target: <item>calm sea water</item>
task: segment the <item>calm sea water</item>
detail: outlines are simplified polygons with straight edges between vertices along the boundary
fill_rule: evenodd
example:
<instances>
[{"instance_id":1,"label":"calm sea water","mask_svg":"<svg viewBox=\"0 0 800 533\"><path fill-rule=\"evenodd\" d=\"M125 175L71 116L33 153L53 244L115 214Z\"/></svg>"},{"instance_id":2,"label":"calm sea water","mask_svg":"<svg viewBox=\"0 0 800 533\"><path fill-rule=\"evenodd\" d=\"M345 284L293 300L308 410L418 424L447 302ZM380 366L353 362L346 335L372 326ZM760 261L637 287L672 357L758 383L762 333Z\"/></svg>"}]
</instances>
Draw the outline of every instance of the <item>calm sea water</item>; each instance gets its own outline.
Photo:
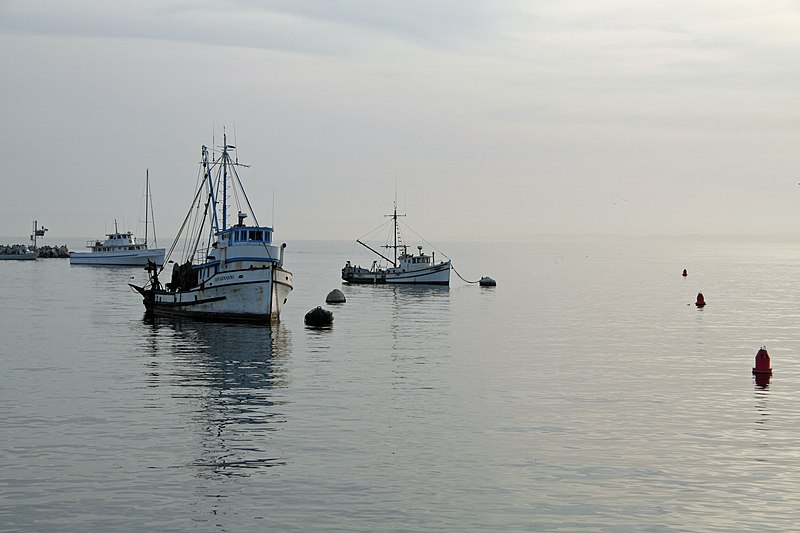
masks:
<instances>
[{"instance_id":1,"label":"calm sea water","mask_svg":"<svg viewBox=\"0 0 800 533\"><path fill-rule=\"evenodd\" d=\"M441 247L467 279L489 274L499 282L495 289L468 285L454 276L450 289L342 286L338 271L354 250L363 265L370 259L350 243L292 242L287 249L287 267L294 272L296 285L279 325L270 328L145 319L141 300L126 284L144 279L143 270L71 267L66 259L0 263L0 529L4 531L640 531L796 531L800 522L800 448L797 433L800 422L800 243L610 240L507 244L454 243ZM306 329L302 317L334 288L341 288L349 301L336 307L333 329ZM775 373L768 385L756 385L750 371L759 346L767 345ZM709 304L700 311L692 304L701 290Z\"/></svg>"}]
</instances>

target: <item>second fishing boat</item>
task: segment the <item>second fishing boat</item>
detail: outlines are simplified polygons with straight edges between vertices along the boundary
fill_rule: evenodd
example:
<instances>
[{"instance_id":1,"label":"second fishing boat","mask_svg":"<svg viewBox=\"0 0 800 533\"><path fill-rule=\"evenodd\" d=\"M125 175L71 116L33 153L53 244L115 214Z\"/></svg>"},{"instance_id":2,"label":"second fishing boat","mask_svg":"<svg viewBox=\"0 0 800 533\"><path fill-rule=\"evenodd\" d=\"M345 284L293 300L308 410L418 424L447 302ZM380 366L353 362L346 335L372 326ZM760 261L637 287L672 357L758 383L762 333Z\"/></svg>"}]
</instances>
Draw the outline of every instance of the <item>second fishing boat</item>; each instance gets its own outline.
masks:
<instances>
[{"instance_id":1,"label":"second fishing boat","mask_svg":"<svg viewBox=\"0 0 800 533\"><path fill-rule=\"evenodd\" d=\"M406 215L398 215L396 201L393 213L385 216L390 217L393 224L391 240L383 248L395 250L393 259L384 255L359 239L355 241L373 252L386 262L384 267L380 264L380 260L375 260L370 268L353 265L349 260L342 270L341 275L344 281L353 284L400 284L449 285L451 265L451 260L436 262L434 254L428 255L422 252L422 246L417 246L419 255L408 254L408 247L403 241L398 222L398 218Z\"/></svg>"}]
</instances>

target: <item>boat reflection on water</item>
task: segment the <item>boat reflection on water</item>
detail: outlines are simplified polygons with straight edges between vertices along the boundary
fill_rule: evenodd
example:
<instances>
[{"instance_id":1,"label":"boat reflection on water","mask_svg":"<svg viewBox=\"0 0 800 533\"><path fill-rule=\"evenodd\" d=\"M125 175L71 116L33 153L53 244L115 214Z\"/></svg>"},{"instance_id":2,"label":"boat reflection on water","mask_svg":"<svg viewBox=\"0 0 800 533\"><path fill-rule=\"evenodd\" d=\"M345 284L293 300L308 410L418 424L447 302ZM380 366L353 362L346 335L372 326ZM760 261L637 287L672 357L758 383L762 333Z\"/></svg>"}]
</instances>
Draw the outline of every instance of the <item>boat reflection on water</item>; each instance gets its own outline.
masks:
<instances>
[{"instance_id":1,"label":"boat reflection on water","mask_svg":"<svg viewBox=\"0 0 800 533\"><path fill-rule=\"evenodd\" d=\"M392 334L393 347L404 344L415 336L425 338L438 336L447 330L443 326L450 323L450 290L449 286L433 285L373 285L358 284L347 286L347 300L369 302L369 306L377 313L385 311L389 330Z\"/></svg>"},{"instance_id":2,"label":"boat reflection on water","mask_svg":"<svg viewBox=\"0 0 800 533\"><path fill-rule=\"evenodd\" d=\"M288 386L287 359L291 350L290 332L278 324L271 326L206 322L187 319L162 318L145 315L145 324L152 329L151 351L161 355L160 369L150 380L160 386L173 386L172 396L185 408L191 421L187 429L195 434L200 427L198 457L193 464L200 476L248 476L256 469L282 465L286 462L271 446L271 432L279 430L286 420L283 390ZM164 358L169 355L169 369L166 373Z\"/></svg>"},{"instance_id":3,"label":"boat reflection on water","mask_svg":"<svg viewBox=\"0 0 800 533\"><path fill-rule=\"evenodd\" d=\"M362 330L358 332L361 344L374 346L376 351L388 357L391 364L393 377L392 388L394 392L407 391L398 396L396 405L402 408L409 407L405 400L420 390L436 390L441 386L435 372L431 372L429 365L441 365L451 355L452 333L451 289L447 286L427 285L383 285L377 286L356 284L345 287L349 307L357 306L369 309L373 320L386 326L374 331ZM419 349L422 342L426 348Z\"/></svg>"},{"instance_id":4,"label":"boat reflection on water","mask_svg":"<svg viewBox=\"0 0 800 533\"><path fill-rule=\"evenodd\" d=\"M440 326L444 323L449 323L450 315L449 309L450 301L450 290L448 286L424 285L413 285L411 286L392 286L384 289L391 301L392 324L431 322Z\"/></svg>"},{"instance_id":5,"label":"boat reflection on water","mask_svg":"<svg viewBox=\"0 0 800 533\"><path fill-rule=\"evenodd\" d=\"M378 301L389 298L393 301L396 306L412 305L416 302L421 304L426 300L433 305L449 300L450 287L445 285L426 285L422 284L396 285L357 284L345 285L348 300L352 297L366 298Z\"/></svg>"}]
</instances>

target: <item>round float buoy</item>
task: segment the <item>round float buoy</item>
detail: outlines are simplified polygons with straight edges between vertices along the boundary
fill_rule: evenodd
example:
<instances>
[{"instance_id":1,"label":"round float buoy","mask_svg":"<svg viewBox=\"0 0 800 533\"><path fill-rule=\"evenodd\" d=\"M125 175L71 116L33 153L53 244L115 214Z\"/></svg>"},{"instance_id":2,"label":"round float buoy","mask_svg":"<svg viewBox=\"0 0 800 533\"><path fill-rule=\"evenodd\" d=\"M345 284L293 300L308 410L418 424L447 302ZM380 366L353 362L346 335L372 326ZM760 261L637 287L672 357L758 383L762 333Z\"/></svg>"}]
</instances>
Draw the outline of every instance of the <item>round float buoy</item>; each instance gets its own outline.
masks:
<instances>
[{"instance_id":1,"label":"round float buoy","mask_svg":"<svg viewBox=\"0 0 800 533\"><path fill-rule=\"evenodd\" d=\"M496 281L490 277L488 276L483 276L479 281L479 285L482 286L496 286Z\"/></svg>"},{"instance_id":2,"label":"round float buoy","mask_svg":"<svg viewBox=\"0 0 800 533\"><path fill-rule=\"evenodd\" d=\"M333 313L318 306L307 313L304 318L305 324L312 327L328 327L332 325L334 318Z\"/></svg>"},{"instance_id":3,"label":"round float buoy","mask_svg":"<svg viewBox=\"0 0 800 533\"><path fill-rule=\"evenodd\" d=\"M683 277L687 277L688 275L687 270L685 269L683 269L682 275Z\"/></svg>"},{"instance_id":4,"label":"round float buoy","mask_svg":"<svg viewBox=\"0 0 800 533\"><path fill-rule=\"evenodd\" d=\"M326 303L331 304L341 303L345 303L346 301L345 295L343 294L341 290L337 289L333 289L326 297Z\"/></svg>"},{"instance_id":5,"label":"round float buoy","mask_svg":"<svg viewBox=\"0 0 800 533\"><path fill-rule=\"evenodd\" d=\"M758 351L755 357L755 367L752 369L752 373L758 375L772 375L772 370L770 364L770 357L765 347L761 347Z\"/></svg>"},{"instance_id":6,"label":"round float buoy","mask_svg":"<svg viewBox=\"0 0 800 533\"><path fill-rule=\"evenodd\" d=\"M706 304L703 294L700 291L697 296L695 304L696 306L701 308L705 306Z\"/></svg>"}]
</instances>

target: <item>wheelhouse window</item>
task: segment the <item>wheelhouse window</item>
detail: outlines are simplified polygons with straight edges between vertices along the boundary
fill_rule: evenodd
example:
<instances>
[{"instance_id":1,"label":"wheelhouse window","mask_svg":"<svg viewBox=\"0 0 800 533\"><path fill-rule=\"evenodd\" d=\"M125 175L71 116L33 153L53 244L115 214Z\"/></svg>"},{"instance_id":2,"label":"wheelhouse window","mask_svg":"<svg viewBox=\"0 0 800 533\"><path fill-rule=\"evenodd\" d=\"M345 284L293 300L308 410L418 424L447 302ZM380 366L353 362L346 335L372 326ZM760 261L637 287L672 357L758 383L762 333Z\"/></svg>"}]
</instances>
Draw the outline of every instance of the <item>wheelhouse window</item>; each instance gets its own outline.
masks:
<instances>
[{"instance_id":1,"label":"wheelhouse window","mask_svg":"<svg viewBox=\"0 0 800 533\"><path fill-rule=\"evenodd\" d=\"M242 242L265 243L271 243L271 230L267 229L240 229L238 230L232 230L229 237L232 242Z\"/></svg>"}]
</instances>

